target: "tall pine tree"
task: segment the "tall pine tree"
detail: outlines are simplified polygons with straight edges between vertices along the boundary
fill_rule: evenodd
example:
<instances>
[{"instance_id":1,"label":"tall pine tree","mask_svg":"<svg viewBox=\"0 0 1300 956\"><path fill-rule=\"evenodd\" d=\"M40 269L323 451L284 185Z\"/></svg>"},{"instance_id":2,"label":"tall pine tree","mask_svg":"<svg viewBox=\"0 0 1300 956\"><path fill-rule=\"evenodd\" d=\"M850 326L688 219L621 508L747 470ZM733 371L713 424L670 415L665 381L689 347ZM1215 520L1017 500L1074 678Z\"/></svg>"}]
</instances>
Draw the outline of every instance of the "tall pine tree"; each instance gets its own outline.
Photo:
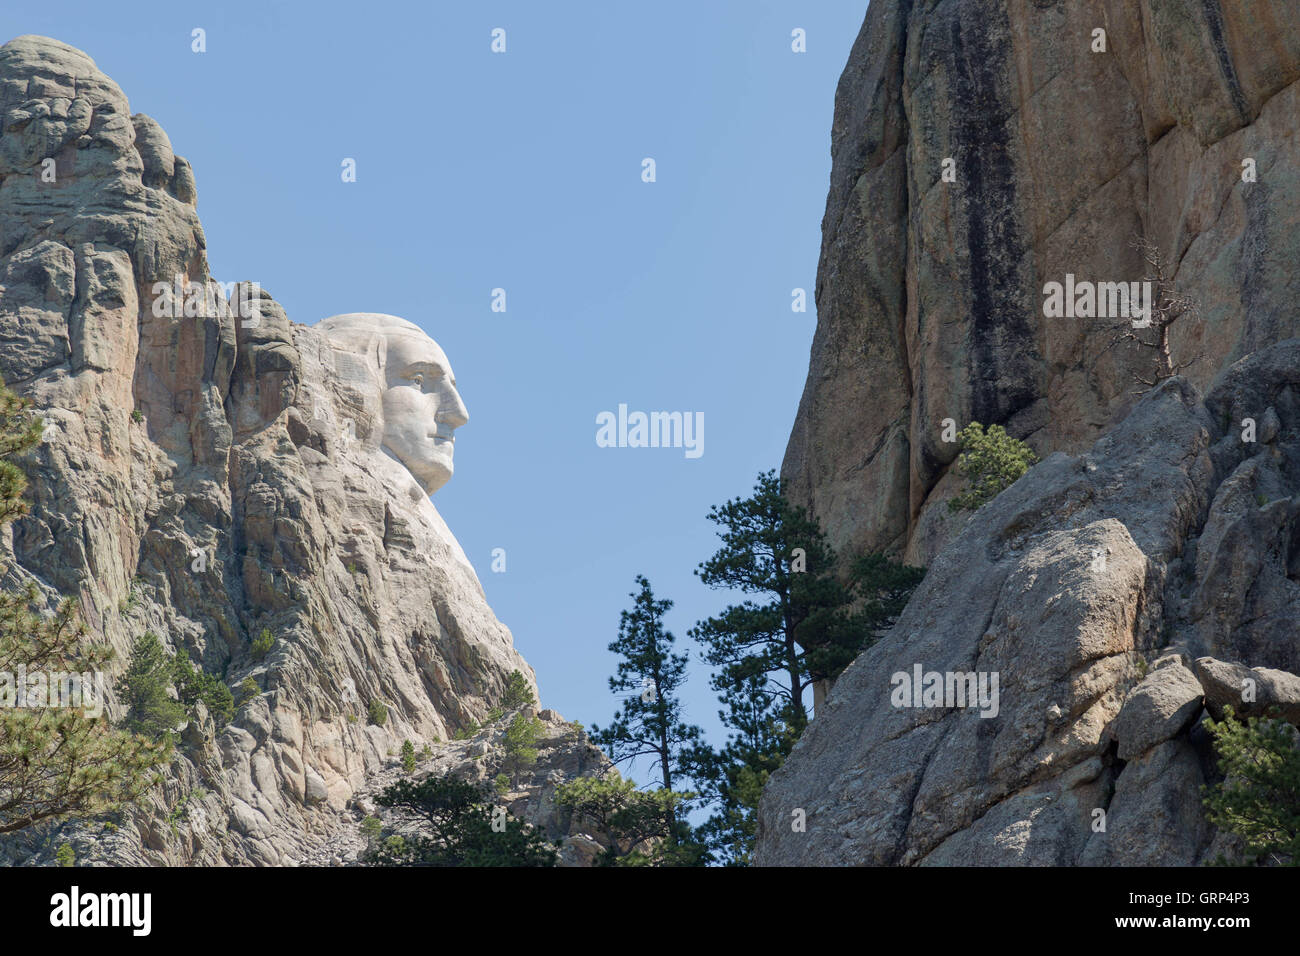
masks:
<instances>
[{"instance_id":1,"label":"tall pine tree","mask_svg":"<svg viewBox=\"0 0 1300 956\"><path fill-rule=\"evenodd\" d=\"M850 643L852 591L834 576L835 556L816 521L803 508L789 503L774 470L760 475L751 496L711 508L708 518L720 527L721 549L697 568L696 575L710 588L737 591L754 596L724 609L719 615L699 623L691 635L706 647L707 660L715 667L714 686L725 697L756 686L750 678L763 673L770 678L764 689L784 720L799 733L808 720L806 693L815 680L831 676L831 661L810 667L809 650Z\"/></svg>"},{"instance_id":2,"label":"tall pine tree","mask_svg":"<svg viewBox=\"0 0 1300 956\"><path fill-rule=\"evenodd\" d=\"M790 503L774 470L759 475L752 494L712 508L708 516L718 527L723 546L695 572L708 587L741 592L749 597L699 624L690 634L706 648L706 659L715 669L711 683L724 707L719 716L732 733L722 750L694 747L685 762L716 812L699 832L719 857L729 863L746 864L752 846L758 797L770 774L779 767L808 722L808 692L816 683L831 681L896 618L923 572L874 555L859 559L844 582L836 574L836 556L815 519L802 507Z\"/></svg>"},{"instance_id":3,"label":"tall pine tree","mask_svg":"<svg viewBox=\"0 0 1300 956\"><path fill-rule=\"evenodd\" d=\"M621 613L618 636L608 648L620 656L615 675L608 680L612 692L623 697L623 704L610 725L604 728L592 727L591 738L605 748L614 764L624 764L648 757L650 771L657 774L662 791L673 794L682 781L682 754L699 744L700 728L685 723L679 692L686 679L687 654L673 654L674 636L664 628L663 619L673 602L655 599L649 580L637 575L632 608ZM688 844L689 831L678 817L682 800L665 801L664 837L674 845ZM680 862L691 862L689 853L683 853Z\"/></svg>"}]
</instances>

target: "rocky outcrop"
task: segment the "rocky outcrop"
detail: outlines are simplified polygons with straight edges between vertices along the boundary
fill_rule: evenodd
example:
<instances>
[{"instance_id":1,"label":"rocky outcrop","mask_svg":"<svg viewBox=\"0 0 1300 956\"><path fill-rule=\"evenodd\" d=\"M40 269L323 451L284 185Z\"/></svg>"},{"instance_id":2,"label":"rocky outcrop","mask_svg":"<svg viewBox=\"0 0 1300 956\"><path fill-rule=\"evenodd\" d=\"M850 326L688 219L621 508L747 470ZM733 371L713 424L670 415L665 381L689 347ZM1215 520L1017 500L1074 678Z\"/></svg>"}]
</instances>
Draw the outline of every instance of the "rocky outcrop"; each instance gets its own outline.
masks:
<instances>
[{"instance_id":1,"label":"rocky outcrop","mask_svg":"<svg viewBox=\"0 0 1300 956\"><path fill-rule=\"evenodd\" d=\"M947 472L959 449L944 437L944 423L1001 423L1040 452L1081 452L1128 414L1143 355L1130 348L1108 348L1110 320L1044 317L1043 286L1069 274L1091 282L1137 281L1145 272L1132 238L1145 235L1164 253L1177 287L1199 303L1200 317L1174 327L1173 352L1193 386L1204 389L1221 369L1262 347L1300 333L1295 262L1300 256L1300 150L1295 149L1300 101L1300 33L1287 3L1238 0L1109 0L1007 4L996 0L872 0L836 93L830 181L816 291L818 321L807 382L781 471L795 498L812 509L841 553L885 549L925 566L962 527L943 507L955 490Z\"/></svg>"},{"instance_id":2,"label":"rocky outcrop","mask_svg":"<svg viewBox=\"0 0 1300 956\"><path fill-rule=\"evenodd\" d=\"M1196 660L1196 671L1204 691L1205 708L1217 719L1222 719L1224 708L1230 706L1238 717L1275 716L1300 727L1300 676L1270 668L1250 668L1237 663L1223 662L1210 657Z\"/></svg>"},{"instance_id":3,"label":"rocky outcrop","mask_svg":"<svg viewBox=\"0 0 1300 956\"><path fill-rule=\"evenodd\" d=\"M514 669L533 676L488 606L474 571L427 497L383 457L365 454L366 410L336 367L334 347L319 330L293 323L267 292L252 284L223 287L209 274L192 170L153 119L130 112L125 96L84 53L51 39L28 36L0 47L0 374L44 415L46 437L31 467L31 514L15 523L3 542L11 580L35 580L49 596L76 596L93 638L113 645L121 668L134 638L149 629L234 687L251 680L257 689L228 728L202 717L191 723L165 780L121 827L114 862L280 865L305 859L338 825L338 817L405 739L433 745L489 713ZM42 843L17 839L3 849L11 861L40 861ZM251 653L249 644L266 628L276 641L263 660ZM370 720L371 702L385 704L387 720Z\"/></svg>"},{"instance_id":4,"label":"rocky outcrop","mask_svg":"<svg viewBox=\"0 0 1300 956\"><path fill-rule=\"evenodd\" d=\"M369 816L379 817L386 830L405 836L421 834L420 823L401 813L380 807L374 800L386 787L404 778L418 782L429 776L451 774L481 787L511 814L534 823L544 838L558 845L560 866L588 866L610 842L607 834L591 830L586 822L556 802L556 787L583 775L617 775L602 752L591 743L580 726L566 721L552 710L529 709L541 723L535 764L518 772L503 790L496 787L495 779L502 771L506 750L503 737L513 714L507 714L470 737L434 748L431 755L419 761L409 775L396 759L390 759L389 766L368 781L365 789L355 795L351 807L340 814L340 827L303 862L308 865L355 865L364 860L369 843L360 825Z\"/></svg>"},{"instance_id":5,"label":"rocky outcrop","mask_svg":"<svg viewBox=\"0 0 1300 956\"><path fill-rule=\"evenodd\" d=\"M1053 454L977 512L939 554L893 630L847 669L762 798L756 859L761 864L1192 865L1214 857L1223 844L1204 819L1199 790L1216 773L1201 716L1231 703L1236 711L1300 720L1300 678L1294 674L1300 626L1289 602L1300 572L1300 338L1254 352L1222 373L1204 400L1186 379L1170 378L1144 397L1123 421L1081 455ZM1242 428L1246 418L1272 423L1264 433ZM937 693L924 692L931 671Z\"/></svg>"}]
</instances>

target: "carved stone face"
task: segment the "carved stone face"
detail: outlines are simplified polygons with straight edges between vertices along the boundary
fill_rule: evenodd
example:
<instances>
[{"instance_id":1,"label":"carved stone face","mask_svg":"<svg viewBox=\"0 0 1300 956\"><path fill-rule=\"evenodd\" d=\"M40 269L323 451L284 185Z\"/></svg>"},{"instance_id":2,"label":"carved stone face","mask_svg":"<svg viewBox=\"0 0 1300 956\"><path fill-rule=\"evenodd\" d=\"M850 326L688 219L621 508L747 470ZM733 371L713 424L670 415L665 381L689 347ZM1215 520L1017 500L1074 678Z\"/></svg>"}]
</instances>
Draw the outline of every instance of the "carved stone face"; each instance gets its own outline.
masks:
<instances>
[{"instance_id":1,"label":"carved stone face","mask_svg":"<svg viewBox=\"0 0 1300 956\"><path fill-rule=\"evenodd\" d=\"M383 423L381 443L383 450L403 464L428 495L447 484L453 474L454 430L468 421L468 412L456 389L452 368L440 347L420 328L398 317L369 313L355 313L327 318L318 327L327 334L337 350L363 351L380 390Z\"/></svg>"}]
</instances>

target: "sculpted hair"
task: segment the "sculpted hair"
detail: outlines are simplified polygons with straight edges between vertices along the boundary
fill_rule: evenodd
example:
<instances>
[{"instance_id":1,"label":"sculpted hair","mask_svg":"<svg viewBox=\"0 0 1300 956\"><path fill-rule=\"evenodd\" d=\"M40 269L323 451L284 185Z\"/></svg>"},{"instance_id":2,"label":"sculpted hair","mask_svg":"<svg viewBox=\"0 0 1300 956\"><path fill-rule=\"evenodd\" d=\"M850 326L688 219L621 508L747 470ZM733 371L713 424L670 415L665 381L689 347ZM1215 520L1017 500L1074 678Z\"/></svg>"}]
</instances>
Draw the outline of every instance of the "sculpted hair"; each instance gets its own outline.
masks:
<instances>
[{"instance_id":1,"label":"sculpted hair","mask_svg":"<svg viewBox=\"0 0 1300 956\"><path fill-rule=\"evenodd\" d=\"M357 438L375 447L381 445L384 426L382 396L387 384L384 373L388 335L396 332L425 334L417 325L400 317L376 313L347 313L326 318L313 327L321 332L332 347L335 370L339 379L342 417L354 419Z\"/></svg>"}]
</instances>

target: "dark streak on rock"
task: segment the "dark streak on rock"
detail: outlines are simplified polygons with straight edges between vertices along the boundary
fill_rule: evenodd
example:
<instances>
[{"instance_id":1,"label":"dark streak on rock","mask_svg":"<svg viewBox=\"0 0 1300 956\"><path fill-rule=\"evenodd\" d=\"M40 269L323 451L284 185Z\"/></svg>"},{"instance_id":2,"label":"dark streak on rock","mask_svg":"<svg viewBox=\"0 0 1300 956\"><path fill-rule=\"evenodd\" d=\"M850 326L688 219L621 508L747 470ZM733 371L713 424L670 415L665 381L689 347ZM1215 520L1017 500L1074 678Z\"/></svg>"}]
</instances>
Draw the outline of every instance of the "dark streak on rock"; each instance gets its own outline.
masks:
<instances>
[{"instance_id":1,"label":"dark streak on rock","mask_svg":"<svg viewBox=\"0 0 1300 956\"><path fill-rule=\"evenodd\" d=\"M1005 10L996 4L962 3L950 21L950 60L948 67L954 104L953 148L967 188L964 205L970 288L969 368L972 418L985 423L1001 422L1036 399L1031 364L1036 348L1023 295L1022 265L1029 254L1017 218L1017 178L1005 120L1012 112L1002 100L998 78L1006 72L1010 44Z\"/></svg>"},{"instance_id":2,"label":"dark streak on rock","mask_svg":"<svg viewBox=\"0 0 1300 956\"><path fill-rule=\"evenodd\" d=\"M1250 123L1249 108L1224 39L1224 26L1222 10L1218 0L1203 0L1203 8L1217 64L1227 86L1234 107L1237 111L1243 124Z\"/></svg>"}]
</instances>

